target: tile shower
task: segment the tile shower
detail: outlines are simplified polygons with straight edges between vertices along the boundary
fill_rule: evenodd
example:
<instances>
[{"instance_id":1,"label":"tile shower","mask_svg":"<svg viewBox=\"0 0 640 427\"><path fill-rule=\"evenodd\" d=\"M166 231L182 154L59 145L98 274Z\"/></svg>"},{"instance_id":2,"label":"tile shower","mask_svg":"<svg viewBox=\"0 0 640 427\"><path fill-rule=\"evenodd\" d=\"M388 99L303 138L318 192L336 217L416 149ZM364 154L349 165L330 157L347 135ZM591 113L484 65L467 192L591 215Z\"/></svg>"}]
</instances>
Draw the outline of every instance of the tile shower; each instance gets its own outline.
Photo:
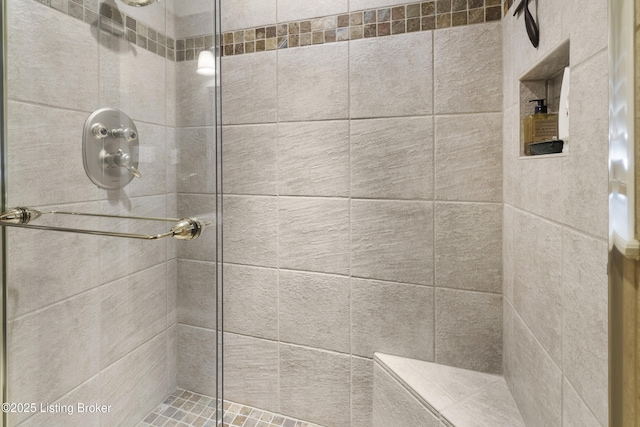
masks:
<instances>
[{"instance_id":1,"label":"tile shower","mask_svg":"<svg viewBox=\"0 0 640 427\"><path fill-rule=\"evenodd\" d=\"M214 45L213 0L172 0L137 9L112 0L8 0L8 204L154 216L210 215L223 204L224 297L224 392L230 425L279 425L372 426L373 352L381 352L504 376L527 426L562 425L562 420L583 420L581 425L606 425L606 6L599 0L574 11L570 6L539 2L540 21L559 30L545 32L539 50L527 49L521 21L503 13L500 1L459 1L335 0L302 5L293 0L222 1L222 150L216 151L215 80L195 74L198 53ZM12 229L8 234L8 333L9 399L15 401L105 401L120 408L107 415L11 414L8 425L135 425L143 419L150 425L206 425L218 381L216 359L217 304L215 234L188 243L135 243ZM570 38L577 118L571 123L576 149L565 157L519 160L518 77L564 39ZM118 194L98 190L85 177L77 144L86 115L105 104L129 112L147 143L141 153L142 178ZM63 173L47 176L34 172L52 167L52 163L68 164ZM593 32L575 24L588 18ZM194 415L192 409L207 398L208 402ZM191 415L170 419L180 410Z\"/></svg>"}]
</instances>

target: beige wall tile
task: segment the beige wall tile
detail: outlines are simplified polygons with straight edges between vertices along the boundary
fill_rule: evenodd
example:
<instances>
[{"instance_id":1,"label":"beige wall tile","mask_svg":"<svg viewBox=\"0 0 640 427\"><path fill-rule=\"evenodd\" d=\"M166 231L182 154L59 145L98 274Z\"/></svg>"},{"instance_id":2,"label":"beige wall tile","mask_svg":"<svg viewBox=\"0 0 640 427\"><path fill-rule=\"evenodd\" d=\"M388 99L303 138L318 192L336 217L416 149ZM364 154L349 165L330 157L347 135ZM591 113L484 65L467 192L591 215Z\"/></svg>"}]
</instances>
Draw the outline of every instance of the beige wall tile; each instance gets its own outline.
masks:
<instances>
[{"instance_id":1,"label":"beige wall tile","mask_svg":"<svg viewBox=\"0 0 640 427\"><path fill-rule=\"evenodd\" d=\"M278 125L278 190L280 195L296 195L345 197L349 195L349 121L330 121L327 122L282 123Z\"/></svg>"},{"instance_id":2,"label":"beige wall tile","mask_svg":"<svg viewBox=\"0 0 640 427\"><path fill-rule=\"evenodd\" d=\"M169 61L165 61L166 89L166 126L176 126L176 107L178 94L176 90L177 79L176 76L176 66L175 62Z\"/></svg>"},{"instance_id":3,"label":"beige wall tile","mask_svg":"<svg viewBox=\"0 0 640 427\"><path fill-rule=\"evenodd\" d=\"M278 201L278 227L279 267L284 268L342 274L349 274L349 201L345 199L313 198L289 198L281 197Z\"/></svg>"},{"instance_id":4,"label":"beige wall tile","mask_svg":"<svg viewBox=\"0 0 640 427\"><path fill-rule=\"evenodd\" d=\"M373 410L373 427L397 427L412 426L435 427L439 427L439 419L433 414L407 390L403 387L382 368L378 364L374 364Z\"/></svg>"},{"instance_id":5,"label":"beige wall tile","mask_svg":"<svg viewBox=\"0 0 640 427\"><path fill-rule=\"evenodd\" d=\"M328 0L320 2L302 2L295 0L277 0L277 8L278 22L283 22L299 20L310 18L347 13L349 9L349 0Z\"/></svg>"},{"instance_id":6,"label":"beige wall tile","mask_svg":"<svg viewBox=\"0 0 640 427\"><path fill-rule=\"evenodd\" d=\"M229 262L261 266L277 266L278 225L277 212L277 199L273 197L237 196L224 196L225 221L223 225L225 238L224 245L224 252L225 260Z\"/></svg>"},{"instance_id":7,"label":"beige wall tile","mask_svg":"<svg viewBox=\"0 0 640 427\"><path fill-rule=\"evenodd\" d=\"M101 325L101 364L103 368L113 363L166 328L167 302L166 268L164 264L160 264L154 267L126 277L101 287L100 321Z\"/></svg>"},{"instance_id":8,"label":"beige wall tile","mask_svg":"<svg viewBox=\"0 0 640 427\"><path fill-rule=\"evenodd\" d=\"M354 276L428 285L433 285L433 204L425 202L387 201L375 201L353 200L351 204L351 271Z\"/></svg>"},{"instance_id":9,"label":"beige wall tile","mask_svg":"<svg viewBox=\"0 0 640 427\"><path fill-rule=\"evenodd\" d=\"M34 230L13 229L7 229L7 247L10 255L7 260L7 317L11 319L95 287L102 283L101 278L96 272L100 267L100 259L99 242L95 236L84 236L76 234ZM94 227L98 222L94 219L84 220L79 223L69 218L56 218L45 216L38 219L39 224L46 225ZM74 210L92 212L99 212L98 202L58 206L50 206L41 211L60 210ZM64 251L58 251L59 247L65 247Z\"/></svg>"},{"instance_id":10,"label":"beige wall tile","mask_svg":"<svg viewBox=\"0 0 640 427\"><path fill-rule=\"evenodd\" d=\"M516 350L514 331L514 326L516 313L510 301L503 297L503 375L510 389L513 387L513 382L516 363L517 362L515 348ZM516 397L514 394L514 400ZM516 399L518 403L520 402Z\"/></svg>"},{"instance_id":11,"label":"beige wall tile","mask_svg":"<svg viewBox=\"0 0 640 427\"><path fill-rule=\"evenodd\" d=\"M551 3L541 4L536 4L535 9L536 22L540 24L544 22L550 28L558 29L558 31L545 32L541 35L539 45L537 49L540 57L556 48L560 43L568 38L563 35L562 28L562 22L564 17L562 15L562 5ZM519 17L519 27L524 30L525 29L524 14ZM533 14L533 4L530 2L530 8ZM530 43L530 48L533 48ZM601 13L607 13L603 11Z\"/></svg>"},{"instance_id":12,"label":"beige wall tile","mask_svg":"<svg viewBox=\"0 0 640 427\"><path fill-rule=\"evenodd\" d=\"M279 372L279 351L277 342L227 333L224 336L224 350L225 354L224 373L224 392L225 400L239 402L259 408L267 408L271 411L279 412L278 378Z\"/></svg>"},{"instance_id":13,"label":"beige wall tile","mask_svg":"<svg viewBox=\"0 0 640 427\"><path fill-rule=\"evenodd\" d=\"M350 113L352 118L384 117L431 114L433 110L432 97L432 33L427 31L385 37L355 40L350 42L349 58L350 104Z\"/></svg>"},{"instance_id":14,"label":"beige wall tile","mask_svg":"<svg viewBox=\"0 0 640 427\"><path fill-rule=\"evenodd\" d=\"M92 29L90 25L36 2L13 2L8 5L7 34L9 39L7 57L7 77L8 98L84 111L92 111L99 107L98 88L98 45L93 37L88 37Z\"/></svg>"},{"instance_id":15,"label":"beige wall tile","mask_svg":"<svg viewBox=\"0 0 640 427\"><path fill-rule=\"evenodd\" d=\"M224 264L224 327L226 331L263 338L277 340L278 336L278 270L230 264Z\"/></svg>"},{"instance_id":16,"label":"beige wall tile","mask_svg":"<svg viewBox=\"0 0 640 427\"><path fill-rule=\"evenodd\" d=\"M176 129L176 166L176 183L177 191L181 193L214 193L216 189L216 164L219 160L216 156L216 149L215 130L210 127L193 127Z\"/></svg>"},{"instance_id":17,"label":"beige wall tile","mask_svg":"<svg viewBox=\"0 0 640 427\"><path fill-rule=\"evenodd\" d=\"M101 401L100 392L100 377L97 375L68 393L55 402L42 402L43 405L51 405L55 404L64 405L64 409L59 412L43 412L39 411L24 422L20 424L20 427L35 427L61 425L72 427L100 427L101 413L78 412L78 403L95 404L95 403L108 404ZM69 415L68 407L71 407L72 415ZM36 409L40 410L39 402Z\"/></svg>"},{"instance_id":18,"label":"beige wall tile","mask_svg":"<svg viewBox=\"0 0 640 427\"><path fill-rule=\"evenodd\" d=\"M373 361L370 359L366 359L353 356L351 358L351 427L370 427L372 424L373 398Z\"/></svg>"},{"instance_id":19,"label":"beige wall tile","mask_svg":"<svg viewBox=\"0 0 640 427\"><path fill-rule=\"evenodd\" d=\"M433 198L433 126L431 117L360 120L351 121L351 197L378 198L427 199Z\"/></svg>"},{"instance_id":20,"label":"beige wall tile","mask_svg":"<svg viewBox=\"0 0 640 427\"><path fill-rule=\"evenodd\" d=\"M214 30L214 18L213 14L214 8L214 0L175 0L167 3L167 9L170 10L173 20L168 18L167 23L169 25L173 24L173 30L176 38L205 34L211 34ZM225 1L226 9L232 7L232 2ZM221 7L224 12L225 7ZM237 2L241 4L244 2Z\"/></svg>"},{"instance_id":21,"label":"beige wall tile","mask_svg":"<svg viewBox=\"0 0 640 427\"><path fill-rule=\"evenodd\" d=\"M165 158L166 164L166 184L168 196L175 198L177 189L177 166L179 162L179 155L177 145L177 132L175 127L166 127L166 154Z\"/></svg>"},{"instance_id":22,"label":"beige wall tile","mask_svg":"<svg viewBox=\"0 0 640 427\"><path fill-rule=\"evenodd\" d=\"M436 202L435 207L435 284L439 287L453 288L500 293L502 288L502 208L500 204L476 203L444 203Z\"/></svg>"},{"instance_id":23,"label":"beige wall tile","mask_svg":"<svg viewBox=\"0 0 640 427\"><path fill-rule=\"evenodd\" d=\"M518 212L514 218L514 222L516 233L514 243L516 249L515 253L514 288L514 307L528 327L535 335L545 349L557 364L561 365L562 325L562 233L560 226L545 221L535 216Z\"/></svg>"},{"instance_id":24,"label":"beige wall tile","mask_svg":"<svg viewBox=\"0 0 640 427\"><path fill-rule=\"evenodd\" d=\"M503 212L502 238L502 258L503 280L503 286L502 291L504 298L509 300L513 305L513 289L515 277L515 248L514 246L516 229L515 228L514 217L515 213L511 206L505 204Z\"/></svg>"},{"instance_id":25,"label":"beige wall tile","mask_svg":"<svg viewBox=\"0 0 640 427\"><path fill-rule=\"evenodd\" d=\"M565 378L563 382L563 427L599 427L606 426L606 423L601 424L589 409L580 396L574 389L569 381Z\"/></svg>"},{"instance_id":26,"label":"beige wall tile","mask_svg":"<svg viewBox=\"0 0 640 427\"><path fill-rule=\"evenodd\" d=\"M380 352L429 361L434 359L433 349L434 345L434 292L432 287L358 279L351 279L351 288L352 312L351 316L352 354L372 358L374 352Z\"/></svg>"},{"instance_id":27,"label":"beige wall tile","mask_svg":"<svg viewBox=\"0 0 640 427\"><path fill-rule=\"evenodd\" d=\"M166 69L166 59L145 49L138 47L132 47L130 43L124 39L102 32L100 34L100 99L101 105L119 109L126 113L134 120L163 125L166 123L167 104Z\"/></svg>"},{"instance_id":28,"label":"beige wall tile","mask_svg":"<svg viewBox=\"0 0 640 427\"><path fill-rule=\"evenodd\" d=\"M180 259L177 263L177 307L178 323L206 328L215 329L216 325L215 309L216 305L216 271L214 263L208 262L185 260Z\"/></svg>"},{"instance_id":29,"label":"beige wall tile","mask_svg":"<svg viewBox=\"0 0 640 427\"><path fill-rule=\"evenodd\" d=\"M272 125L234 126L224 127L222 131L222 149L224 189L225 193L241 194L266 195L276 195L278 191L278 161L277 157L278 143L278 127L274 124Z\"/></svg>"},{"instance_id":30,"label":"beige wall tile","mask_svg":"<svg viewBox=\"0 0 640 427\"><path fill-rule=\"evenodd\" d=\"M179 349L178 348L178 327L176 323L166 330L167 338L167 393L173 392L177 387L177 362Z\"/></svg>"},{"instance_id":31,"label":"beige wall tile","mask_svg":"<svg viewBox=\"0 0 640 427\"><path fill-rule=\"evenodd\" d=\"M263 123L275 122L278 104L276 69L277 59L276 51L226 57L222 58L222 85L224 92L222 109L223 113L222 119L224 124Z\"/></svg>"},{"instance_id":32,"label":"beige wall tile","mask_svg":"<svg viewBox=\"0 0 640 427\"><path fill-rule=\"evenodd\" d=\"M503 191L502 196L502 200L506 203L513 205L515 197L514 192L515 183L518 175L519 164L518 159L520 155L520 116L519 107L514 105L505 111L503 122L503 136L502 161L502 176L503 174L502 185Z\"/></svg>"},{"instance_id":33,"label":"beige wall tile","mask_svg":"<svg viewBox=\"0 0 640 427\"><path fill-rule=\"evenodd\" d=\"M435 112L439 114L446 113L487 112L498 112L502 110L502 41L500 29L501 22L495 22L479 25L472 25L434 31L434 68ZM469 61L470 57L474 57L474 61Z\"/></svg>"},{"instance_id":34,"label":"beige wall tile","mask_svg":"<svg viewBox=\"0 0 640 427\"><path fill-rule=\"evenodd\" d=\"M211 77L203 76L196 74L195 69L195 63L192 61L176 62L176 92L181 95L176 98L176 125L185 127L202 126L212 126L214 123L215 113L214 109L215 105L215 79Z\"/></svg>"},{"instance_id":35,"label":"beige wall tile","mask_svg":"<svg viewBox=\"0 0 640 427\"><path fill-rule=\"evenodd\" d=\"M177 267L178 261L175 259L171 259L166 263L167 277L167 328L176 324L178 315L177 300L178 289L177 285L178 277Z\"/></svg>"},{"instance_id":36,"label":"beige wall tile","mask_svg":"<svg viewBox=\"0 0 640 427\"><path fill-rule=\"evenodd\" d=\"M285 342L347 353L350 351L350 298L349 277L310 273L306 273L281 270L279 274L279 339Z\"/></svg>"},{"instance_id":37,"label":"beige wall tile","mask_svg":"<svg viewBox=\"0 0 640 427\"><path fill-rule=\"evenodd\" d=\"M8 186L9 203L30 206L38 206L94 200L100 198L100 191L85 174L80 143L87 114L83 113L9 101L8 106L7 139L12 142L7 145L8 164L12 167L7 168L7 177L14 185ZM55 140L55 149L51 148ZM42 173L46 170L51 173Z\"/></svg>"},{"instance_id":38,"label":"beige wall tile","mask_svg":"<svg viewBox=\"0 0 640 427\"><path fill-rule=\"evenodd\" d=\"M93 289L42 310L10 322L7 326L8 377L13 379L11 383L11 399L16 402L53 402L100 371L100 328L99 315L95 308L99 306L99 291ZM15 416L16 423L26 419L29 414L21 413ZM42 369L48 366L56 369Z\"/></svg>"},{"instance_id":39,"label":"beige wall tile","mask_svg":"<svg viewBox=\"0 0 640 427\"><path fill-rule=\"evenodd\" d=\"M516 31L515 28L523 24L514 19L504 19L502 23L502 46L503 68L503 112L513 106L518 102L516 93L518 89L518 76L515 72L514 67L514 40L513 33Z\"/></svg>"},{"instance_id":40,"label":"beige wall tile","mask_svg":"<svg viewBox=\"0 0 640 427\"><path fill-rule=\"evenodd\" d=\"M167 340L166 333L158 335L112 365L101 373L101 398L105 404L113 405L113 410L102 415L102 425L125 425L134 420L141 420L162 401L167 394L167 356L166 352Z\"/></svg>"},{"instance_id":41,"label":"beige wall tile","mask_svg":"<svg viewBox=\"0 0 640 427\"><path fill-rule=\"evenodd\" d=\"M502 372L502 299L501 295L445 289L436 289L435 359L436 363L454 366L472 370L498 374Z\"/></svg>"},{"instance_id":42,"label":"beige wall tile","mask_svg":"<svg viewBox=\"0 0 640 427\"><path fill-rule=\"evenodd\" d=\"M562 183L565 212L564 219L567 224L582 231L605 239L608 238L608 90L608 52L604 51L578 66L571 69L573 90L571 91L570 156L564 159Z\"/></svg>"},{"instance_id":43,"label":"beige wall tile","mask_svg":"<svg viewBox=\"0 0 640 427\"><path fill-rule=\"evenodd\" d=\"M166 241L161 240L153 242L144 240L122 239L105 237L100 239L100 270L102 281L106 283L150 267L166 260ZM120 200L118 204L113 204L108 201L101 202L101 213L112 215L132 215L146 217L155 217L162 216L166 211L166 197L163 195ZM106 230L117 230L124 233L159 234L167 232L167 223L152 223L145 221L133 221L129 219L103 219L100 226Z\"/></svg>"},{"instance_id":44,"label":"beige wall tile","mask_svg":"<svg viewBox=\"0 0 640 427\"><path fill-rule=\"evenodd\" d=\"M607 425L608 367L608 281L607 276L608 246L606 242L593 239L565 229L563 236L563 321L563 373L573 385L575 389L597 417L602 425Z\"/></svg>"},{"instance_id":45,"label":"beige wall tile","mask_svg":"<svg viewBox=\"0 0 640 427\"><path fill-rule=\"evenodd\" d=\"M276 23L276 0L222 0L221 10L222 16L222 30L226 32L232 30L241 29ZM181 0L186 3L192 0ZM210 7L206 9L214 9Z\"/></svg>"},{"instance_id":46,"label":"beige wall tile","mask_svg":"<svg viewBox=\"0 0 640 427\"><path fill-rule=\"evenodd\" d=\"M320 351L284 344L280 344L280 409L284 414L323 425L330 425L338 427L345 427L350 425L350 356L330 352Z\"/></svg>"},{"instance_id":47,"label":"beige wall tile","mask_svg":"<svg viewBox=\"0 0 640 427\"><path fill-rule=\"evenodd\" d=\"M216 333L214 330L195 327L188 325L178 324L178 334L177 383L178 387L195 392L215 397L216 383Z\"/></svg>"},{"instance_id":48,"label":"beige wall tile","mask_svg":"<svg viewBox=\"0 0 640 427\"><path fill-rule=\"evenodd\" d=\"M502 201L502 147L500 135L502 130L502 113L459 116L435 117L435 195L437 200L475 201L496 202Z\"/></svg>"},{"instance_id":49,"label":"beige wall tile","mask_svg":"<svg viewBox=\"0 0 640 427\"><path fill-rule=\"evenodd\" d=\"M162 194L168 193L167 182L167 139L166 128L162 126L150 125L139 121L136 125L139 137L139 161L138 168L143 178L134 178L124 189L124 193L130 197L135 197Z\"/></svg>"},{"instance_id":50,"label":"beige wall tile","mask_svg":"<svg viewBox=\"0 0 640 427\"><path fill-rule=\"evenodd\" d=\"M348 99L349 87L348 83L349 55L349 47L347 43L339 43L278 50L277 70L278 88L278 121L293 121L339 119L348 118Z\"/></svg>"},{"instance_id":51,"label":"beige wall tile","mask_svg":"<svg viewBox=\"0 0 640 427\"><path fill-rule=\"evenodd\" d=\"M561 425L562 397L562 372L540 345L528 327L516 316L513 320L512 345L510 349L512 355L509 384L514 399L517 403L523 419L528 426L547 425Z\"/></svg>"},{"instance_id":52,"label":"beige wall tile","mask_svg":"<svg viewBox=\"0 0 640 427\"><path fill-rule=\"evenodd\" d=\"M545 158L529 157L517 161L513 169L514 175L512 193L514 206L543 217L558 222L562 222L564 217L564 193L559 186L563 181L565 165L565 158Z\"/></svg>"},{"instance_id":53,"label":"beige wall tile","mask_svg":"<svg viewBox=\"0 0 640 427\"><path fill-rule=\"evenodd\" d=\"M588 3L584 4L578 0L570 0L572 6L568 9L568 13L562 16L563 22L567 22L566 27L570 30L571 48L571 64L576 65L603 49L607 48L608 42L608 22L606 18L608 14L608 5L607 1L601 0L595 0ZM577 87L573 83L572 87ZM574 101L571 106L575 105ZM575 117L574 113L571 117Z\"/></svg>"}]
</instances>

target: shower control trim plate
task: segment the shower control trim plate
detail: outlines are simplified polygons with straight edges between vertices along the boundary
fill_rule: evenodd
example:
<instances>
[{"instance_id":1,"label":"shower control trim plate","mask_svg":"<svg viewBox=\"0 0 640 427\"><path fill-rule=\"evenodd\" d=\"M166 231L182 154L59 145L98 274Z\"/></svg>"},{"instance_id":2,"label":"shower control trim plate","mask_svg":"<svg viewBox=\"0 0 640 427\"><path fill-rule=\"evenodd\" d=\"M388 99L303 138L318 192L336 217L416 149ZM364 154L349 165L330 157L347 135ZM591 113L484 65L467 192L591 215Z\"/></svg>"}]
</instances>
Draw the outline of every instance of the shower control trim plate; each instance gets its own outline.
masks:
<instances>
[{"instance_id":1,"label":"shower control trim plate","mask_svg":"<svg viewBox=\"0 0 640 427\"><path fill-rule=\"evenodd\" d=\"M83 162L86 173L90 180L100 188L109 189L120 189L127 185L135 178L140 178L141 174L138 169L139 147L139 134L135 125L129 116L121 111L111 108L102 108L92 113L85 122L83 136Z\"/></svg>"}]
</instances>

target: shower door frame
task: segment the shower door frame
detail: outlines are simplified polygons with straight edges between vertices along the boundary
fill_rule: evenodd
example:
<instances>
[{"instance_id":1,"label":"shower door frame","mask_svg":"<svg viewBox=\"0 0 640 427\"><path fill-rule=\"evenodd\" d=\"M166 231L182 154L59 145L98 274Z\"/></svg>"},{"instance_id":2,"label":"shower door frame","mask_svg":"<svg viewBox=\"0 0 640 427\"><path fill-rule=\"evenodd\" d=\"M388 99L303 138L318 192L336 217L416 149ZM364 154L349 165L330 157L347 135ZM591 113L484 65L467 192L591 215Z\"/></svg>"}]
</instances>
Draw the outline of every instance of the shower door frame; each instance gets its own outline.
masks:
<instances>
[{"instance_id":1,"label":"shower door frame","mask_svg":"<svg viewBox=\"0 0 640 427\"><path fill-rule=\"evenodd\" d=\"M640 245L639 223L640 215L640 156L640 118L637 109L640 105L640 28L640 7L635 0L609 0L609 227L609 406L609 425L613 427L636 427L640 421Z\"/></svg>"},{"instance_id":2,"label":"shower door frame","mask_svg":"<svg viewBox=\"0 0 640 427\"><path fill-rule=\"evenodd\" d=\"M223 225L222 214L223 210L222 157L222 85L216 85L214 100L214 120L216 153L216 164L214 169L217 183L215 197L215 223L214 227L215 241L215 275L212 279L216 288L216 305L212 308L216 321L216 356L214 362L216 366L215 384L216 392L214 397L218 403L216 412L216 423L222 422L222 427L226 425L223 421L224 411L222 403L224 399L223 326L223 240ZM7 0L0 0L0 35L2 39L0 45L0 161L0 213L7 210L7 147L7 98L6 94L7 80ZM8 382L7 375L7 312L6 307L8 290L6 272L6 261L7 251L5 227L0 226L0 277L2 289L0 295L0 315L2 320L0 326L0 403L7 403ZM222 35L221 0L213 0L214 55L216 59L216 73L220 81L222 71L221 62L222 51L221 47ZM2 409L0 417L0 427L7 426L7 413Z\"/></svg>"},{"instance_id":3,"label":"shower door frame","mask_svg":"<svg viewBox=\"0 0 640 427\"><path fill-rule=\"evenodd\" d=\"M6 81L6 65L7 45L8 39L6 31L6 0L0 0L0 36L2 40L0 44L0 71L1 75L0 82L0 162L0 212L6 211L7 189L6 151L7 133L6 121L7 101L5 90L7 86ZM6 277L6 235L4 227L0 227L0 278L2 285L2 290L0 293L0 314L2 320L0 324L0 401L3 405L6 401L8 381L7 380L7 342L6 327L7 323L6 312L7 290L8 289ZM3 410L0 419L0 427L7 426L7 413Z\"/></svg>"}]
</instances>

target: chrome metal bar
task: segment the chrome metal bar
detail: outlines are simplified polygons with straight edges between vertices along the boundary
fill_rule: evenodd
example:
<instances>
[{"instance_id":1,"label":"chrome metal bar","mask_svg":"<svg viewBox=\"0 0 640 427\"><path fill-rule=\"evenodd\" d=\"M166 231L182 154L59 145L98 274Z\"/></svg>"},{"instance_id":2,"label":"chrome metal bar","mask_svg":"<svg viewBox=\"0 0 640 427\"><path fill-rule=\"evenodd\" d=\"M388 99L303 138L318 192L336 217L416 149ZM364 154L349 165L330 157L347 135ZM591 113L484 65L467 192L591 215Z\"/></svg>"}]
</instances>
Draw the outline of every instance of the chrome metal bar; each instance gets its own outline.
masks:
<instances>
[{"instance_id":1,"label":"chrome metal bar","mask_svg":"<svg viewBox=\"0 0 640 427\"><path fill-rule=\"evenodd\" d=\"M85 213L72 212L60 211L50 211L48 212L44 212L41 214L67 215L97 217L123 219L145 220L152 221L175 222L180 221L180 218L171 218L149 217L130 216L112 215L105 214Z\"/></svg>"},{"instance_id":2,"label":"chrome metal bar","mask_svg":"<svg viewBox=\"0 0 640 427\"><path fill-rule=\"evenodd\" d=\"M157 240L169 237L173 237L180 240L192 240L198 238L201 234L203 229L212 224L209 222L204 222L197 218L184 218L180 219L172 218L144 217L72 212L56 211L52 211L43 213L34 209L23 207L17 207L0 214L0 226L5 226L23 228L27 228L50 231L55 231L94 235L116 237L149 240ZM82 229L52 226L38 225L29 224L44 214L52 214L95 217L152 221L173 222L174 225L169 232L160 234L151 235Z\"/></svg>"},{"instance_id":3,"label":"chrome metal bar","mask_svg":"<svg viewBox=\"0 0 640 427\"><path fill-rule=\"evenodd\" d=\"M67 232L79 234L84 234L104 236L127 238L146 240L156 240L172 236L174 235L173 231L157 235L148 235L128 233L110 232L106 231L90 230L79 229L49 226L45 226L29 224L17 224L0 221L0 226L5 226L40 230L53 231Z\"/></svg>"}]
</instances>

